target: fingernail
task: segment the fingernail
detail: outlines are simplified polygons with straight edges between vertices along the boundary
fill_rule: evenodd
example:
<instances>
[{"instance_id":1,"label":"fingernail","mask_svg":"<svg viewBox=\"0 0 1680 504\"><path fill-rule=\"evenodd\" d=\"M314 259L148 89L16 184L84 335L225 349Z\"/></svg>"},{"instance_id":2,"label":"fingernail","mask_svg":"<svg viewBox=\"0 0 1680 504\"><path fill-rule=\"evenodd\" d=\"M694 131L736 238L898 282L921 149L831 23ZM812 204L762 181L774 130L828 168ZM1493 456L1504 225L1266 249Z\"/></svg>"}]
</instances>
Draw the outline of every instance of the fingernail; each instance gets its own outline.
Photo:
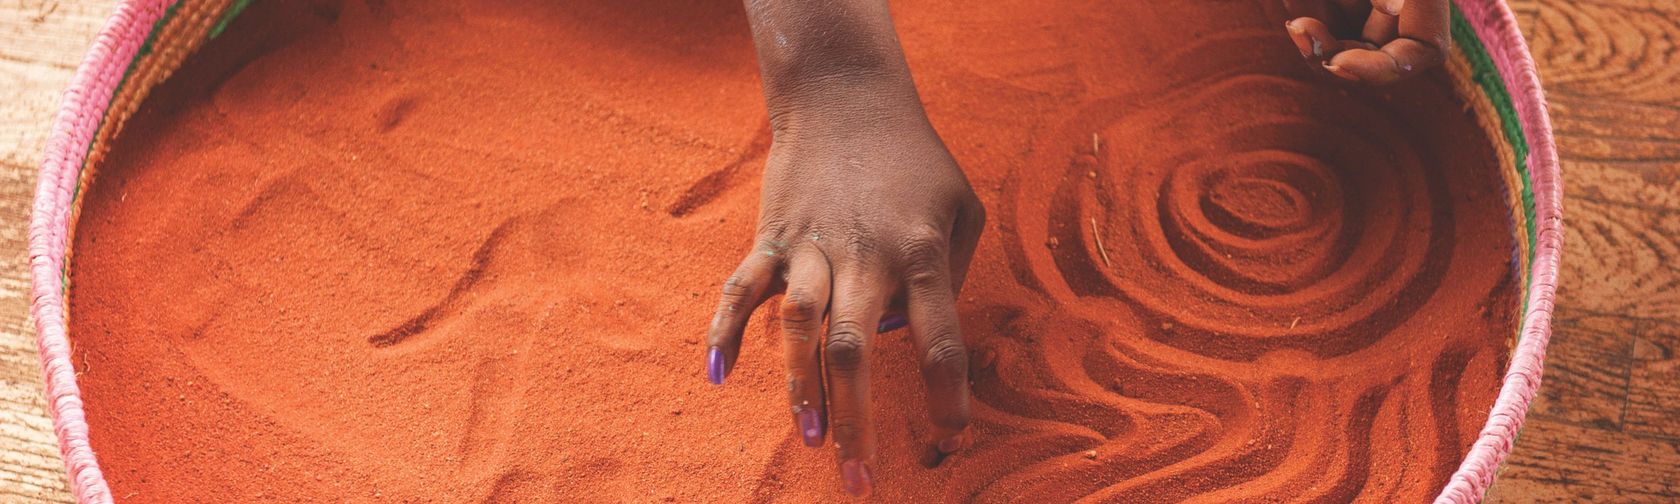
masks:
<instances>
[{"instance_id":1,"label":"fingernail","mask_svg":"<svg viewBox=\"0 0 1680 504\"><path fill-rule=\"evenodd\" d=\"M822 420L817 411L813 409L802 409L796 413L796 422L806 446L814 448L822 446L824 437Z\"/></svg>"},{"instance_id":2,"label":"fingernail","mask_svg":"<svg viewBox=\"0 0 1680 504\"><path fill-rule=\"evenodd\" d=\"M1303 38L1310 40L1310 37L1305 34L1303 29L1299 28L1293 21L1286 21L1285 26L1286 30L1290 35L1291 42L1297 47L1298 51L1303 58L1311 58L1311 45L1302 43Z\"/></svg>"},{"instance_id":3,"label":"fingernail","mask_svg":"<svg viewBox=\"0 0 1680 504\"><path fill-rule=\"evenodd\" d=\"M859 460L849 460L840 464L845 491L855 496L861 497L869 494L872 486L872 480L869 468Z\"/></svg>"},{"instance_id":4,"label":"fingernail","mask_svg":"<svg viewBox=\"0 0 1680 504\"><path fill-rule=\"evenodd\" d=\"M908 322L905 316L900 314L893 314L883 319L878 323L877 333L886 333L906 326Z\"/></svg>"},{"instance_id":5,"label":"fingernail","mask_svg":"<svg viewBox=\"0 0 1680 504\"><path fill-rule=\"evenodd\" d=\"M726 375L724 357L719 347L714 346L709 348L707 359L707 371L708 381L714 385L721 385Z\"/></svg>"},{"instance_id":6,"label":"fingernail","mask_svg":"<svg viewBox=\"0 0 1680 504\"><path fill-rule=\"evenodd\" d=\"M1323 65L1326 70L1339 77L1354 82L1361 82L1360 77L1352 73L1333 64L1326 63Z\"/></svg>"}]
</instances>

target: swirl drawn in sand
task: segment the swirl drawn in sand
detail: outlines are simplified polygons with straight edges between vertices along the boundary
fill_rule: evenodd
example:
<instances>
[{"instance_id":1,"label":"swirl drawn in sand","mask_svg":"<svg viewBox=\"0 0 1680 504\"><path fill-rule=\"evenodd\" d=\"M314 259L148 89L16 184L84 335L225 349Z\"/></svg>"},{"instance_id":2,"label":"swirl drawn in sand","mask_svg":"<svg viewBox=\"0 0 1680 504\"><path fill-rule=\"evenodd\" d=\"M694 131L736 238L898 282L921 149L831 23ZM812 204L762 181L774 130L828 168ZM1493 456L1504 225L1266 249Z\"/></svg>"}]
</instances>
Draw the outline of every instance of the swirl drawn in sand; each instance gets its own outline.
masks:
<instances>
[{"instance_id":1,"label":"swirl drawn in sand","mask_svg":"<svg viewBox=\"0 0 1680 504\"><path fill-rule=\"evenodd\" d=\"M1016 172L1001 213L1009 262L1017 281L1042 295L1048 308L1007 304L991 309L1004 334L989 345L997 355L995 368L976 373L977 417L983 429L1001 439L957 460L950 498L1001 501L1036 495L1054 500L1149 501L1274 499L1345 500L1357 495L1420 498L1455 465L1460 447L1458 380L1489 339L1470 335L1418 341L1417 319L1434 300L1453 260L1456 235L1448 173L1389 105L1293 74L1276 73L1289 62L1228 59L1224 62L1179 58L1172 75L1200 75L1162 95L1122 96L1094 102L1034 143L1036 168L1061 167L1059 177ZM1265 33L1241 32L1203 40L1204 44L1255 43ZM1422 459L1408 475L1396 455ZM1390 358L1398 351L1412 355L1405 365ZM1402 442L1372 438L1404 433Z\"/></svg>"}]
</instances>

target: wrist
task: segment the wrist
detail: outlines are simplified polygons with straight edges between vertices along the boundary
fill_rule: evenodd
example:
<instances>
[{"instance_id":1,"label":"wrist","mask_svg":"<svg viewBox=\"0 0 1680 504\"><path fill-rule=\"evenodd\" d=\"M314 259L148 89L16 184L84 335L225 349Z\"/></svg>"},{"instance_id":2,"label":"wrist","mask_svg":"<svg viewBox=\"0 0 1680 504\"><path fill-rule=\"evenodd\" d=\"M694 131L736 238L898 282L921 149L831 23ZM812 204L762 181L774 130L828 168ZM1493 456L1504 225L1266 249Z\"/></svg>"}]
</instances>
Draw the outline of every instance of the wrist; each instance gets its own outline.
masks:
<instances>
[{"instance_id":1,"label":"wrist","mask_svg":"<svg viewBox=\"0 0 1680 504\"><path fill-rule=\"evenodd\" d=\"M746 2L753 33L767 107L773 127L778 133L838 123L865 125L873 121L922 116L920 103L890 18L886 0L764 1L755 0Z\"/></svg>"},{"instance_id":2,"label":"wrist","mask_svg":"<svg viewBox=\"0 0 1680 504\"><path fill-rule=\"evenodd\" d=\"M805 80L793 86L774 86L766 84L766 103L772 129L778 137L851 136L872 131L891 131L911 127L927 127L927 120L917 92L907 75L901 78L878 74L847 74Z\"/></svg>"}]
</instances>

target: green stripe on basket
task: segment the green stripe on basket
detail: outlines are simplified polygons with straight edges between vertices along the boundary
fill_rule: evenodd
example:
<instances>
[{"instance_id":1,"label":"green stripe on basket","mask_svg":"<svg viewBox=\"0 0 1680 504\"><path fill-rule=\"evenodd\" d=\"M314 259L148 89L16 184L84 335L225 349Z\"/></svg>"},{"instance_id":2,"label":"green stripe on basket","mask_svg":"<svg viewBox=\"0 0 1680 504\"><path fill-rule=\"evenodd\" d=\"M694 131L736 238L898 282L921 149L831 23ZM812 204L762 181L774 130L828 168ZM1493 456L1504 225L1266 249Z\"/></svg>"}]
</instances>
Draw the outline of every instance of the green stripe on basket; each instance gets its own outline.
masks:
<instances>
[{"instance_id":1,"label":"green stripe on basket","mask_svg":"<svg viewBox=\"0 0 1680 504\"><path fill-rule=\"evenodd\" d=\"M1518 258L1522 265L1529 266L1530 275L1536 273L1531 269L1537 249L1536 210L1528 162L1529 148L1511 97L1503 83L1497 67L1493 63L1485 47L1456 4L1451 4L1451 32L1455 46L1465 56L1471 67L1470 80L1477 84L1488 97L1499 116L1503 135L1512 147L1514 169L1520 182L1519 195L1523 222L1514 224L1522 226L1527 232L1527 254ZM1529 278L1524 278L1522 299L1519 313L1528 314L1529 301L1526 295ZM1516 340L1519 344L1527 325L1525 319L1519 319Z\"/></svg>"},{"instance_id":2,"label":"green stripe on basket","mask_svg":"<svg viewBox=\"0 0 1680 504\"><path fill-rule=\"evenodd\" d=\"M159 33L175 15L180 4L178 1L169 7L150 29L145 40L125 69L124 73L108 99L114 101L128 82L140 60L151 53ZM109 116L109 108L102 118L84 154L83 164L78 170L70 201L73 209L76 205L82 190L82 176L88 168L99 132L104 128ZM68 297L69 265L68 257L61 259L61 291ZM67 255L71 244L66 244ZM67 223L72 227L75 223Z\"/></svg>"},{"instance_id":3,"label":"green stripe on basket","mask_svg":"<svg viewBox=\"0 0 1680 504\"><path fill-rule=\"evenodd\" d=\"M220 18L210 31L207 38L216 38L224 31L233 20L237 16L251 4L254 0L234 0L227 10L223 12Z\"/></svg>"},{"instance_id":4,"label":"green stripe on basket","mask_svg":"<svg viewBox=\"0 0 1680 504\"><path fill-rule=\"evenodd\" d=\"M1455 45L1461 50L1470 64L1473 73L1470 77L1487 95L1500 117L1501 128L1506 139L1512 147L1515 169L1521 182L1520 195L1524 222L1520 223L1527 231L1527 257L1520 258L1526 264L1532 264L1537 240L1535 204L1527 160L1529 150L1519 118L1513 106L1512 99L1484 46L1457 6L1453 5L1451 9L1451 31Z\"/></svg>"}]
</instances>

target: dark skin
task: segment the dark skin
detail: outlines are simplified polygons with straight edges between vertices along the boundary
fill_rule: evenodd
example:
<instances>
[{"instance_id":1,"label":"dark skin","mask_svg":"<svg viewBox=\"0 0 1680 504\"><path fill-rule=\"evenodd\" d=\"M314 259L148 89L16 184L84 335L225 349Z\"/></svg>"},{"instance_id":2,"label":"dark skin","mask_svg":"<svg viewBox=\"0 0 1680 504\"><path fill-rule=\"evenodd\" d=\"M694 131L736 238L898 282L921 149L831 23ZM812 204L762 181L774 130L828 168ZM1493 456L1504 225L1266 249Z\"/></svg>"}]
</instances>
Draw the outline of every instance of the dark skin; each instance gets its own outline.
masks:
<instances>
[{"instance_id":1,"label":"dark skin","mask_svg":"<svg viewBox=\"0 0 1680 504\"><path fill-rule=\"evenodd\" d=\"M806 445L819 448L831 431L843 488L855 495L868 495L874 483L875 430L869 400L871 339L908 322L927 392L934 448L949 454L968 445L969 403L968 357L958 320L956 300L985 222L985 211L967 179L926 117L893 27L886 0L746 0L774 139L765 168L757 230L752 250L726 282L707 337L708 380L721 385L737 360L744 328L755 309L778 293L791 419ZM1448 41L1448 0L1286 0L1294 18L1284 28L1304 57L1338 79L1382 85L1407 78L1442 63Z\"/></svg>"}]
</instances>

